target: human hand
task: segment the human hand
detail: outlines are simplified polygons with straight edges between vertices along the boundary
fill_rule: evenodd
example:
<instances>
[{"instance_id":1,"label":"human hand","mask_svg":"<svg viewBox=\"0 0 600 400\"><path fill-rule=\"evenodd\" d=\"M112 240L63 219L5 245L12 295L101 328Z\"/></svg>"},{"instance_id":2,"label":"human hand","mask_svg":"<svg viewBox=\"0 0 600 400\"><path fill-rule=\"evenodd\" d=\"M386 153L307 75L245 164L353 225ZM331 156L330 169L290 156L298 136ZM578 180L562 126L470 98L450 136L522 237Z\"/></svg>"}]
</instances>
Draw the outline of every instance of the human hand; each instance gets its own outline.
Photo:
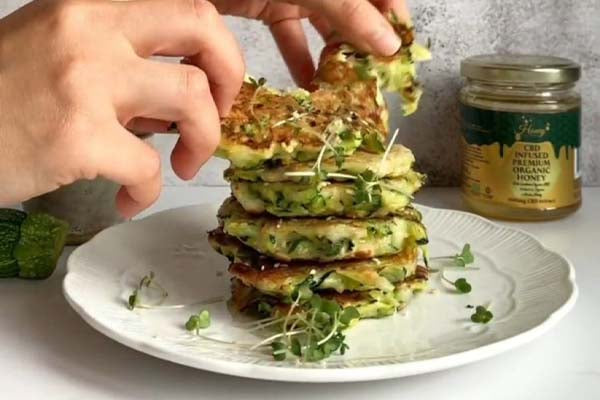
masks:
<instances>
[{"instance_id":1,"label":"human hand","mask_svg":"<svg viewBox=\"0 0 600 400\"><path fill-rule=\"evenodd\" d=\"M303 18L308 18L327 43L344 40L350 42L361 50L380 55L391 55L397 51L401 43L388 22L381 13L393 10L401 21L409 21L409 11L405 0L256 0L211 0L221 13L260 20L269 26L284 59L296 83L305 88L309 87L315 71L313 61L309 51L307 40L300 21Z\"/></svg>"},{"instance_id":2,"label":"human hand","mask_svg":"<svg viewBox=\"0 0 600 400\"><path fill-rule=\"evenodd\" d=\"M126 129L142 132L165 131L172 120L177 122L181 136L170 158L174 169L182 179L191 179L215 150L220 140L220 117L227 113L242 84L245 67L239 47L212 4L204 0L146 0L124 1L94 0L37 0L0 21L0 203L11 204L51 191L80 179L91 179L101 176L124 185L117 196L117 207L128 218L155 202L161 190L160 158L158 153ZM191 65L168 64L149 59L152 55L185 56Z\"/></svg>"}]
</instances>

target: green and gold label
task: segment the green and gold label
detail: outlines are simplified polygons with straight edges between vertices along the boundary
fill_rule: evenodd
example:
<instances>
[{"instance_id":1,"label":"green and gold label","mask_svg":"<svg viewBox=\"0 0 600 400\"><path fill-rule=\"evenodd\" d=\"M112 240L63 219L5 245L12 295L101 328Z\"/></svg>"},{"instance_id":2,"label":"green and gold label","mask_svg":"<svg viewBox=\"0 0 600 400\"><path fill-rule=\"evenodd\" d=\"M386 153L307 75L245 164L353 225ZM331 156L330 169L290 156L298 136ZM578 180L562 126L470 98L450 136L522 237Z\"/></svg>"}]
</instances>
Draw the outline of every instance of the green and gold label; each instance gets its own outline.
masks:
<instances>
[{"instance_id":1,"label":"green and gold label","mask_svg":"<svg viewBox=\"0 0 600 400\"><path fill-rule=\"evenodd\" d=\"M474 198L521 208L540 209L554 209L572 205L580 202L580 169L579 160L581 112L577 109L553 114L501 112L461 105L463 124L464 163L462 189L465 194Z\"/></svg>"}]
</instances>

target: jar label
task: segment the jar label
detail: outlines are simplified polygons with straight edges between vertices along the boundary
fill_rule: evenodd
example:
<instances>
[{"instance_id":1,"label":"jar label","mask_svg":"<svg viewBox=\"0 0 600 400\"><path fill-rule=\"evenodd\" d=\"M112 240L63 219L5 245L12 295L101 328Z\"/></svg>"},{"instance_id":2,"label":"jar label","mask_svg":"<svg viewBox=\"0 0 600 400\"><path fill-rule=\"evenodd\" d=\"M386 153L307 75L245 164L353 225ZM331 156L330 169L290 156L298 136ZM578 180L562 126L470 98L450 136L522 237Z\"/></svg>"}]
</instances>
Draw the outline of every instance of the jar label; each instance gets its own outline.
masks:
<instances>
[{"instance_id":1,"label":"jar label","mask_svg":"<svg viewBox=\"0 0 600 400\"><path fill-rule=\"evenodd\" d=\"M463 136L464 156L462 190L469 197L518 208L539 209L554 209L577 204L581 197L579 174L579 159L581 113L580 109L551 114L502 112L461 105L461 111L463 119Z\"/></svg>"}]
</instances>

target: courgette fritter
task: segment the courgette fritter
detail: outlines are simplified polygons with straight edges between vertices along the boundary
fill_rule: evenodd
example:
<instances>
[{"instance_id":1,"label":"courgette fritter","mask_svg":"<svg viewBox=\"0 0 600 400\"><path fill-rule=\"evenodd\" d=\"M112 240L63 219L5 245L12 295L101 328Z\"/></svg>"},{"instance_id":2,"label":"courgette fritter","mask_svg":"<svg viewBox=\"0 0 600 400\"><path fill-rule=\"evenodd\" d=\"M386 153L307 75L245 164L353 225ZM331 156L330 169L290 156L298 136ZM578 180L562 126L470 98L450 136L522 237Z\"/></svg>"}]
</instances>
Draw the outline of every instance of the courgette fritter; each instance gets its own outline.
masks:
<instances>
[{"instance_id":1,"label":"courgette fritter","mask_svg":"<svg viewBox=\"0 0 600 400\"><path fill-rule=\"evenodd\" d=\"M342 293L346 291L365 291L372 290L393 291L395 284L414 274L417 267L418 248L414 246L406 249L402 253L377 259L339 261L327 263L321 263L310 261L298 261L287 263L280 262L258 254L236 239L218 229L209 233L209 241L215 250L232 260L229 271L232 276L247 285L253 287L266 294L283 297L292 295L299 286L310 281L311 290L315 291L332 290L338 293Z\"/></svg>"},{"instance_id":2,"label":"courgette fritter","mask_svg":"<svg viewBox=\"0 0 600 400\"><path fill-rule=\"evenodd\" d=\"M220 208L218 216L224 232L235 237L258 252L281 261L302 260L312 260L320 262L353 259L365 259L401 253L406 247L427 243L427 233L420 221L421 217L419 212L409 207L405 208L403 214L386 218L359 219L335 218L296 218L282 219L267 214L255 215L247 213L235 199L229 198Z\"/></svg>"}]
</instances>

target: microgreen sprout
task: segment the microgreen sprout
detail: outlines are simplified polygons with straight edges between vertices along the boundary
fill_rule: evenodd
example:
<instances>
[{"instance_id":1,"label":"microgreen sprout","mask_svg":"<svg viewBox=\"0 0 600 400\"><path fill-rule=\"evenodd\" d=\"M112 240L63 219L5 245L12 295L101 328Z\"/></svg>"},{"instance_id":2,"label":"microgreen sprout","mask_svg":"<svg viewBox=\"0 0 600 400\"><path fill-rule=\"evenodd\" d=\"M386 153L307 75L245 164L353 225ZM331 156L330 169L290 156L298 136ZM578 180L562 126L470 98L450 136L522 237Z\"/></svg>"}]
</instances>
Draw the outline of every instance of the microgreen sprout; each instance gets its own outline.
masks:
<instances>
[{"instance_id":1,"label":"microgreen sprout","mask_svg":"<svg viewBox=\"0 0 600 400\"><path fill-rule=\"evenodd\" d=\"M477 268L464 268L475 262L474 256L471 250L470 244L466 243L463 247L461 253L451 256L447 256L435 257L428 259L431 261L438 261L442 262L443 268L457 267L461 269L470 269L474 270Z\"/></svg>"},{"instance_id":2,"label":"microgreen sprout","mask_svg":"<svg viewBox=\"0 0 600 400\"><path fill-rule=\"evenodd\" d=\"M250 76L249 75L248 79L253 86L258 87L264 86L266 82L266 78L262 77L257 80L254 78Z\"/></svg>"},{"instance_id":3,"label":"microgreen sprout","mask_svg":"<svg viewBox=\"0 0 600 400\"><path fill-rule=\"evenodd\" d=\"M363 204L369 205L374 203L373 198L375 192L381 192L377 186L377 177L374 172L370 170L367 170L362 173L358 175L354 185L354 200L355 206L359 206Z\"/></svg>"},{"instance_id":4,"label":"microgreen sprout","mask_svg":"<svg viewBox=\"0 0 600 400\"><path fill-rule=\"evenodd\" d=\"M471 292L472 288L469 282L464 278L460 278L455 281L452 281L448 279L442 275L442 280L455 287L458 292L461 293L465 294Z\"/></svg>"},{"instance_id":5,"label":"microgreen sprout","mask_svg":"<svg viewBox=\"0 0 600 400\"><path fill-rule=\"evenodd\" d=\"M325 180L330 177L335 177L333 174L322 170L322 163L328 148L333 154L336 161L336 165L340 166L343 162L344 155L343 154L343 147L335 148L331 142L335 137L341 135L333 128L335 124L339 124L340 120L338 119L334 119L327 125L321 134L317 135L324 143L320 150L316 160L310 171L303 171L285 172L285 176L296 177L316 177L321 180ZM351 175L341 174L337 174L338 178L342 176L356 178Z\"/></svg>"},{"instance_id":6,"label":"microgreen sprout","mask_svg":"<svg viewBox=\"0 0 600 400\"><path fill-rule=\"evenodd\" d=\"M133 290L132 294L128 298L128 307L131 311L136 308L152 308L152 305L144 304L141 299L142 292L149 290L156 290L160 292L161 298L159 303L163 301L168 295L168 292L155 280L155 276L154 272L150 272L150 273L142 278L139 283L137 287Z\"/></svg>"},{"instance_id":7,"label":"microgreen sprout","mask_svg":"<svg viewBox=\"0 0 600 400\"><path fill-rule=\"evenodd\" d=\"M205 329L209 327L211 323L211 318L210 314L208 310L204 310L196 314L191 315L185 325L186 330L191 332L195 331L197 335L201 329Z\"/></svg>"},{"instance_id":8,"label":"microgreen sprout","mask_svg":"<svg viewBox=\"0 0 600 400\"><path fill-rule=\"evenodd\" d=\"M472 322L477 323L486 324L490 321L492 320L493 316L492 312L488 310L485 306L480 305L475 308L475 313L471 315L470 319L471 319Z\"/></svg>"},{"instance_id":9,"label":"microgreen sprout","mask_svg":"<svg viewBox=\"0 0 600 400\"><path fill-rule=\"evenodd\" d=\"M311 289L312 277L298 287L289 298L289 307L285 315L266 318L253 326L252 330L276 326L278 327L277 333L263 340L252 347L254 349L264 346L270 346L273 358L278 361L283 361L289 356L296 357L302 361L313 362L322 360L336 353L344 354L349 347L345 342L344 330L361 317L356 308L352 307L342 307L337 303L314 294ZM258 304L259 310L272 313L272 307L263 301Z\"/></svg>"},{"instance_id":10,"label":"microgreen sprout","mask_svg":"<svg viewBox=\"0 0 600 400\"><path fill-rule=\"evenodd\" d=\"M286 359L287 351L288 351L286 346L284 342L278 341L276 341L271 343L272 352L273 358L277 361L282 361Z\"/></svg>"},{"instance_id":11,"label":"microgreen sprout","mask_svg":"<svg viewBox=\"0 0 600 400\"><path fill-rule=\"evenodd\" d=\"M136 287L128 299L128 306L130 310L132 310L140 305L139 295L139 291Z\"/></svg>"},{"instance_id":12,"label":"microgreen sprout","mask_svg":"<svg viewBox=\"0 0 600 400\"><path fill-rule=\"evenodd\" d=\"M462 250L460 254L455 255L454 258L455 263L459 266L465 267L465 266L473 263L474 261L474 257L472 253L471 254L470 243L469 245L468 243L464 245Z\"/></svg>"},{"instance_id":13,"label":"microgreen sprout","mask_svg":"<svg viewBox=\"0 0 600 400\"><path fill-rule=\"evenodd\" d=\"M321 166L323 158L327 149L327 146L323 145L321 149L318 156L316 161L313 167L313 170L316 170L317 175L321 175ZM331 132L327 137L325 142L330 144L330 143L333 138L335 134L335 132ZM326 129L326 132L329 128L330 124ZM337 153L334 148L334 153L337 154Z\"/></svg>"},{"instance_id":14,"label":"microgreen sprout","mask_svg":"<svg viewBox=\"0 0 600 400\"><path fill-rule=\"evenodd\" d=\"M250 113L254 119L258 121L260 125L260 122L256 116L254 110L255 103L259 93L266 83L266 78L262 77L257 80L256 79L252 77L248 77L248 79L252 85L256 88L251 98L249 103L250 107Z\"/></svg>"},{"instance_id":15,"label":"microgreen sprout","mask_svg":"<svg viewBox=\"0 0 600 400\"><path fill-rule=\"evenodd\" d=\"M455 281L448 279L444 276L444 271L447 269L459 269L464 271L471 270L478 270L478 268L468 267L466 266L474 262L474 257L471 251L470 243L463 246L461 253L450 256L446 256L429 258L429 261L440 261L439 269L429 268L430 273L440 272L441 280L452 286L460 293L471 293L472 287L466 278L460 278Z\"/></svg>"},{"instance_id":16,"label":"microgreen sprout","mask_svg":"<svg viewBox=\"0 0 600 400\"><path fill-rule=\"evenodd\" d=\"M377 172L374 172L368 169L363 172L356 177L354 188L354 200L355 206L359 206L376 207L380 205L381 199L381 191L382 183L381 178L386 161L399 133L398 128L394 133L385 150L379 164Z\"/></svg>"},{"instance_id":17,"label":"microgreen sprout","mask_svg":"<svg viewBox=\"0 0 600 400\"><path fill-rule=\"evenodd\" d=\"M288 118L277 122L272 125L271 128L274 128L282 126L290 123L295 122L308 115L308 113L298 113L298 111L293 111L291 117Z\"/></svg>"}]
</instances>

